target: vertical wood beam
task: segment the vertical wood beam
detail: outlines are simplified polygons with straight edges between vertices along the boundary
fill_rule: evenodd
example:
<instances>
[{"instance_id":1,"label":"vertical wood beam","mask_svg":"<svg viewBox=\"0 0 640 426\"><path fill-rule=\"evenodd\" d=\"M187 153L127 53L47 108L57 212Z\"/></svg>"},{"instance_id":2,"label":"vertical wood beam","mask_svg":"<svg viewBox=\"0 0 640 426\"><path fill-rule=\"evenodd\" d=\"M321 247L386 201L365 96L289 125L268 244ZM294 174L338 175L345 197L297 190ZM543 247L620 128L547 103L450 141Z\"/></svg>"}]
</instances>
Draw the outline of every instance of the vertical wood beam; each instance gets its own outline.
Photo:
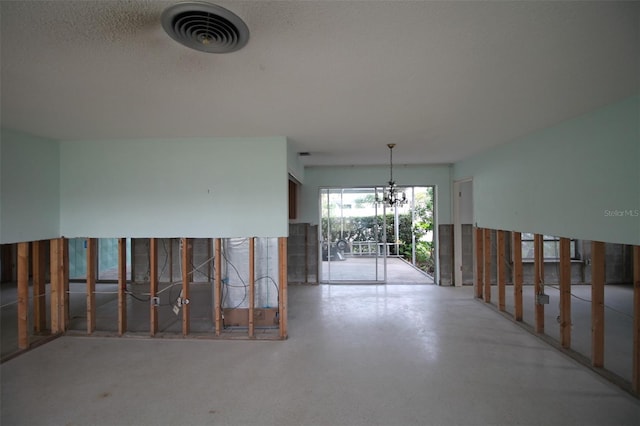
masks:
<instances>
[{"instance_id":1,"label":"vertical wood beam","mask_svg":"<svg viewBox=\"0 0 640 426\"><path fill-rule=\"evenodd\" d=\"M523 276L522 253L522 249L521 232L513 232L512 235L513 270L514 301L514 321L523 321Z\"/></svg>"},{"instance_id":2,"label":"vertical wood beam","mask_svg":"<svg viewBox=\"0 0 640 426\"><path fill-rule=\"evenodd\" d=\"M486 303L490 303L491 299L491 230L485 227L483 240L484 246L483 252L484 260L484 299Z\"/></svg>"},{"instance_id":3,"label":"vertical wood beam","mask_svg":"<svg viewBox=\"0 0 640 426\"><path fill-rule=\"evenodd\" d=\"M278 237L279 277L279 324L280 338L285 339L288 337L287 324L287 309L288 297L287 292L288 288L288 284L287 280L288 276L287 265L287 237Z\"/></svg>"},{"instance_id":4,"label":"vertical wood beam","mask_svg":"<svg viewBox=\"0 0 640 426\"><path fill-rule=\"evenodd\" d=\"M484 263L483 252L484 245L483 240L483 228L475 228L475 258L476 262L475 287L475 298L483 298L483 261Z\"/></svg>"},{"instance_id":5,"label":"vertical wood beam","mask_svg":"<svg viewBox=\"0 0 640 426\"><path fill-rule=\"evenodd\" d=\"M62 274L63 296L63 318L64 330L67 330L70 322L70 296L69 289L69 250L68 239L64 238L61 238L63 263Z\"/></svg>"},{"instance_id":6,"label":"vertical wood beam","mask_svg":"<svg viewBox=\"0 0 640 426\"><path fill-rule=\"evenodd\" d=\"M63 311L64 307L64 288L63 281L64 273L63 250L63 239L59 238L50 240L50 316L51 314L50 323L52 334L64 332L64 315Z\"/></svg>"},{"instance_id":7,"label":"vertical wood beam","mask_svg":"<svg viewBox=\"0 0 640 426\"><path fill-rule=\"evenodd\" d=\"M506 287L506 276L505 231L501 230L496 231L497 249L497 274L498 296L498 306L500 311L505 311Z\"/></svg>"},{"instance_id":8,"label":"vertical wood beam","mask_svg":"<svg viewBox=\"0 0 640 426\"><path fill-rule=\"evenodd\" d=\"M538 303L537 295L544 294L543 286L544 280L544 261L543 238L542 234L534 234L534 303L535 309L534 313L535 329L536 333L544 333L544 329L545 325L544 320L544 304Z\"/></svg>"},{"instance_id":9,"label":"vertical wood beam","mask_svg":"<svg viewBox=\"0 0 640 426\"><path fill-rule=\"evenodd\" d=\"M249 297L248 320L248 328L249 338L255 338L254 321L255 293L255 238L250 238L249 241Z\"/></svg>"},{"instance_id":10,"label":"vertical wood beam","mask_svg":"<svg viewBox=\"0 0 640 426\"><path fill-rule=\"evenodd\" d=\"M563 348L571 348L571 275L570 240L567 238L560 238L559 244L560 258L560 275L559 279L560 295L560 342Z\"/></svg>"},{"instance_id":11,"label":"vertical wood beam","mask_svg":"<svg viewBox=\"0 0 640 426\"><path fill-rule=\"evenodd\" d=\"M605 246L603 242L592 241L591 246L591 273L592 277L591 284L591 294L592 298L591 309L591 334L592 366L600 368L604 367L604 323L605 319L604 314L604 294L605 272Z\"/></svg>"},{"instance_id":12,"label":"vertical wood beam","mask_svg":"<svg viewBox=\"0 0 640 426\"><path fill-rule=\"evenodd\" d=\"M29 242L21 242L17 244L17 296L18 336L18 349L27 349L29 345L28 314L29 272Z\"/></svg>"},{"instance_id":13,"label":"vertical wood beam","mask_svg":"<svg viewBox=\"0 0 640 426\"><path fill-rule=\"evenodd\" d=\"M118 241L118 334L122 336L127 330L127 257L126 238L119 238Z\"/></svg>"},{"instance_id":14,"label":"vertical wood beam","mask_svg":"<svg viewBox=\"0 0 640 426\"><path fill-rule=\"evenodd\" d=\"M45 241L34 241L32 244L32 265L33 271L32 275L33 283L33 324L35 333L42 333L46 328L46 280L45 275L46 263L46 259L44 255L44 248Z\"/></svg>"},{"instance_id":15,"label":"vertical wood beam","mask_svg":"<svg viewBox=\"0 0 640 426\"><path fill-rule=\"evenodd\" d=\"M155 336L158 329L158 307L154 302L154 298L157 297L158 285L158 242L157 238L151 238L149 243L150 251L150 291L149 289L150 297L150 336Z\"/></svg>"},{"instance_id":16,"label":"vertical wood beam","mask_svg":"<svg viewBox=\"0 0 640 426\"><path fill-rule=\"evenodd\" d=\"M222 271L222 256L221 254L222 246L220 238L216 238L215 241L215 278L214 301L215 330L216 336L220 336L222 328L221 307L221 293Z\"/></svg>"},{"instance_id":17,"label":"vertical wood beam","mask_svg":"<svg viewBox=\"0 0 640 426\"><path fill-rule=\"evenodd\" d=\"M185 337L190 333L190 312L189 289L191 270L191 258L190 253L191 239L187 238L181 238L182 250L182 290L181 294L182 302L182 332Z\"/></svg>"},{"instance_id":18,"label":"vertical wood beam","mask_svg":"<svg viewBox=\"0 0 640 426\"><path fill-rule=\"evenodd\" d=\"M94 332L96 327L96 301L95 292L97 261L97 242L95 238L87 238L86 241L87 245L86 256L86 294L87 302L86 300L87 318L87 333L90 334Z\"/></svg>"},{"instance_id":19,"label":"vertical wood beam","mask_svg":"<svg viewBox=\"0 0 640 426\"><path fill-rule=\"evenodd\" d=\"M635 393L640 395L640 246L634 246L633 249L634 285L633 304L633 310L634 314L633 321L633 355L632 378L632 386Z\"/></svg>"}]
</instances>

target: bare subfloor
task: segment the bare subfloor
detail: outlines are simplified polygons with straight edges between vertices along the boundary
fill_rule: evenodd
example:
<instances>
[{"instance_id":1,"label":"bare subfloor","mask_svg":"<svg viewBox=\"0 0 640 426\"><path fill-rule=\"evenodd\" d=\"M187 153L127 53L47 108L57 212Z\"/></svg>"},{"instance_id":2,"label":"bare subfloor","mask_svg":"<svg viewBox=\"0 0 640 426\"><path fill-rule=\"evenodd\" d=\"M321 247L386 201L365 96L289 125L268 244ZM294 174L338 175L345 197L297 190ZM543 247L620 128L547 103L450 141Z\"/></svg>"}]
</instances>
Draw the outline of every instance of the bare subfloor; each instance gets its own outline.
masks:
<instances>
[{"instance_id":1,"label":"bare subfloor","mask_svg":"<svg viewBox=\"0 0 640 426\"><path fill-rule=\"evenodd\" d=\"M1 425L450 425L454 424L547 425L640 425L640 402L472 298L471 287L456 288L424 285L362 286L318 286L289 288L290 339L286 341L228 341L164 339L62 337L1 365Z\"/></svg>"}]
</instances>

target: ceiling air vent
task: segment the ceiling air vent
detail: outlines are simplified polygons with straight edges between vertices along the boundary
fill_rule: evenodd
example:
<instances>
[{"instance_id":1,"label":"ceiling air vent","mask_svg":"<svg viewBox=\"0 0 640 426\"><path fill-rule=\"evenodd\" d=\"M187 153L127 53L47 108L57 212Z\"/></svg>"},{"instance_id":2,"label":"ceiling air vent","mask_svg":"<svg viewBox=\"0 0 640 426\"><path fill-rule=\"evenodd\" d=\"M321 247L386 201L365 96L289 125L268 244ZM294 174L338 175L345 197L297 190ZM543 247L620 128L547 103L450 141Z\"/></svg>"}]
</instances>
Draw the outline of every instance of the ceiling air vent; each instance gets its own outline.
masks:
<instances>
[{"instance_id":1,"label":"ceiling air vent","mask_svg":"<svg viewBox=\"0 0 640 426\"><path fill-rule=\"evenodd\" d=\"M192 49L212 53L226 53L238 50L245 46L249 38L249 31L247 25L236 15L230 11L214 4L202 2L187 2L174 5L166 9L162 14L162 25L167 34L176 41Z\"/></svg>"}]
</instances>

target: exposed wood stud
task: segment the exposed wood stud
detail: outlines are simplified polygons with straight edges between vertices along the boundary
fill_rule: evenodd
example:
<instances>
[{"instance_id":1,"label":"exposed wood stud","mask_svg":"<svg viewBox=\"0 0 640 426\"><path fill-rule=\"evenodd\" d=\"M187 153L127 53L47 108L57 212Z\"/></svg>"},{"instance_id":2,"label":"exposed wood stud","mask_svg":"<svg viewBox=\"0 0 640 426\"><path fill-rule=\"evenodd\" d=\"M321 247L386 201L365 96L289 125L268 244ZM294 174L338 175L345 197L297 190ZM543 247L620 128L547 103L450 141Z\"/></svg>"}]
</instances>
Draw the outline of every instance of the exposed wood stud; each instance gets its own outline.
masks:
<instances>
[{"instance_id":1,"label":"exposed wood stud","mask_svg":"<svg viewBox=\"0 0 640 426\"><path fill-rule=\"evenodd\" d=\"M126 244L126 238L119 238L118 241L118 334L121 335L125 334L127 330L127 260L126 253L127 249Z\"/></svg>"},{"instance_id":2,"label":"exposed wood stud","mask_svg":"<svg viewBox=\"0 0 640 426\"><path fill-rule=\"evenodd\" d=\"M591 307L591 332L592 366L600 368L604 367L604 323L605 319L604 312L604 294L605 272L605 244L602 242L592 241L591 246L591 274L592 278L591 285L591 296L592 300Z\"/></svg>"},{"instance_id":3,"label":"exposed wood stud","mask_svg":"<svg viewBox=\"0 0 640 426\"><path fill-rule=\"evenodd\" d=\"M62 242L63 264L62 270L63 300L63 329L67 331L70 321L70 309L69 266L69 250L68 239L64 238L61 238Z\"/></svg>"},{"instance_id":4,"label":"exposed wood stud","mask_svg":"<svg viewBox=\"0 0 640 426\"><path fill-rule=\"evenodd\" d=\"M523 321L523 274L522 253L521 232L513 232L512 235L513 269L514 302L514 317L515 321Z\"/></svg>"},{"instance_id":5,"label":"exposed wood stud","mask_svg":"<svg viewBox=\"0 0 640 426\"><path fill-rule=\"evenodd\" d=\"M537 296L544 293L543 287L544 279L544 261L543 238L542 234L534 234L534 303L535 309L534 313L535 329L536 333L544 333L544 304L538 303Z\"/></svg>"},{"instance_id":6,"label":"exposed wood stud","mask_svg":"<svg viewBox=\"0 0 640 426\"><path fill-rule=\"evenodd\" d=\"M250 338L255 338L254 322L255 312L254 314L255 302L255 238L250 238L249 241L249 296L248 319L248 333Z\"/></svg>"},{"instance_id":7,"label":"exposed wood stud","mask_svg":"<svg viewBox=\"0 0 640 426\"><path fill-rule=\"evenodd\" d=\"M152 337L156 335L158 328L158 306L152 301L157 297L158 287L158 242L157 238L151 238L149 242L150 250L150 327L150 334Z\"/></svg>"},{"instance_id":8,"label":"exposed wood stud","mask_svg":"<svg viewBox=\"0 0 640 426\"><path fill-rule=\"evenodd\" d=\"M486 228L484 230L484 247L483 251L484 261L484 299L486 303L491 303L491 230Z\"/></svg>"},{"instance_id":9,"label":"exposed wood stud","mask_svg":"<svg viewBox=\"0 0 640 426\"><path fill-rule=\"evenodd\" d=\"M560 258L560 275L559 279L560 295L560 342L563 348L571 348L571 275L570 240L567 238L560 238L559 244Z\"/></svg>"},{"instance_id":10,"label":"exposed wood stud","mask_svg":"<svg viewBox=\"0 0 640 426\"><path fill-rule=\"evenodd\" d=\"M222 257L221 253L222 247L222 243L220 238L215 238L215 262L214 266L215 268L215 278L214 301L214 308L215 332L216 336L220 336L222 330L221 305L221 294L222 276L221 278L222 270Z\"/></svg>"},{"instance_id":11,"label":"exposed wood stud","mask_svg":"<svg viewBox=\"0 0 640 426\"><path fill-rule=\"evenodd\" d=\"M506 293L506 267L505 244L505 231L501 230L496 231L497 251L496 259L497 261L497 274L498 296L498 307L500 311L505 311Z\"/></svg>"},{"instance_id":12,"label":"exposed wood stud","mask_svg":"<svg viewBox=\"0 0 640 426\"><path fill-rule=\"evenodd\" d=\"M187 238L182 238L181 241L182 248L181 252L182 258L182 290L181 294L182 304L182 332L185 337L190 333L190 301L189 299L190 295L189 288L191 273L191 239Z\"/></svg>"},{"instance_id":13,"label":"exposed wood stud","mask_svg":"<svg viewBox=\"0 0 640 426\"><path fill-rule=\"evenodd\" d=\"M483 228L475 228L475 254L476 252L475 261L476 270L475 277L475 298L483 298L483 262L484 264L483 251L484 244L483 237Z\"/></svg>"},{"instance_id":14,"label":"exposed wood stud","mask_svg":"<svg viewBox=\"0 0 640 426\"><path fill-rule=\"evenodd\" d=\"M633 355L632 378L632 386L635 393L640 395L640 246L634 246L633 249L634 286L633 301L633 310L634 314L633 321Z\"/></svg>"},{"instance_id":15,"label":"exposed wood stud","mask_svg":"<svg viewBox=\"0 0 640 426\"><path fill-rule=\"evenodd\" d=\"M87 333L90 334L94 332L96 327L96 299L95 295L97 259L97 242L95 238L87 238L86 241L87 246L86 253L86 293L87 302L86 300L87 320Z\"/></svg>"},{"instance_id":16,"label":"exposed wood stud","mask_svg":"<svg viewBox=\"0 0 640 426\"><path fill-rule=\"evenodd\" d=\"M44 255L45 241L34 241L32 244L32 265L33 271L32 275L33 283L33 325L35 333L41 333L45 331L46 327L46 301L45 297L46 291L46 280L45 275L46 263L46 259Z\"/></svg>"},{"instance_id":17,"label":"exposed wood stud","mask_svg":"<svg viewBox=\"0 0 640 426\"><path fill-rule=\"evenodd\" d=\"M29 282L29 242L21 242L17 244L17 305L18 327L18 349L27 349L29 345L28 314Z\"/></svg>"},{"instance_id":18,"label":"exposed wood stud","mask_svg":"<svg viewBox=\"0 0 640 426\"><path fill-rule=\"evenodd\" d=\"M50 317L51 332L54 334L64 332L64 315L63 311L64 307L64 291L63 278L64 274L63 249L63 239L59 238L50 240Z\"/></svg>"},{"instance_id":19,"label":"exposed wood stud","mask_svg":"<svg viewBox=\"0 0 640 426\"><path fill-rule=\"evenodd\" d=\"M279 237L278 240L279 251L278 249L279 265L279 324L280 338L285 339L288 337L287 322L287 302L288 304L287 295L288 286L287 279L287 237Z\"/></svg>"}]
</instances>

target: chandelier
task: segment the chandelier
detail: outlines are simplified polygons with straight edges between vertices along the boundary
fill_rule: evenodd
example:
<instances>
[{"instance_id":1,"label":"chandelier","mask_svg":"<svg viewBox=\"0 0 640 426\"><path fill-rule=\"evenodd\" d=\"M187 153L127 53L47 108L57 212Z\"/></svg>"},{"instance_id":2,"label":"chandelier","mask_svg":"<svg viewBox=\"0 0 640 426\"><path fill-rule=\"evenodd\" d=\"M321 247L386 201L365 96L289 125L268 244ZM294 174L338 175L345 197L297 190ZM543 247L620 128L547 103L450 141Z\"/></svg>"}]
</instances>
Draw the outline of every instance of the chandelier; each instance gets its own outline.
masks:
<instances>
[{"instance_id":1,"label":"chandelier","mask_svg":"<svg viewBox=\"0 0 640 426\"><path fill-rule=\"evenodd\" d=\"M383 198L381 199L376 196L376 201L387 206L392 207L401 206L407 203L406 194L402 191L398 191L394 180L393 179L393 156L392 151L395 146L394 142L387 145L390 151L390 178L388 182L388 186L383 190Z\"/></svg>"}]
</instances>

